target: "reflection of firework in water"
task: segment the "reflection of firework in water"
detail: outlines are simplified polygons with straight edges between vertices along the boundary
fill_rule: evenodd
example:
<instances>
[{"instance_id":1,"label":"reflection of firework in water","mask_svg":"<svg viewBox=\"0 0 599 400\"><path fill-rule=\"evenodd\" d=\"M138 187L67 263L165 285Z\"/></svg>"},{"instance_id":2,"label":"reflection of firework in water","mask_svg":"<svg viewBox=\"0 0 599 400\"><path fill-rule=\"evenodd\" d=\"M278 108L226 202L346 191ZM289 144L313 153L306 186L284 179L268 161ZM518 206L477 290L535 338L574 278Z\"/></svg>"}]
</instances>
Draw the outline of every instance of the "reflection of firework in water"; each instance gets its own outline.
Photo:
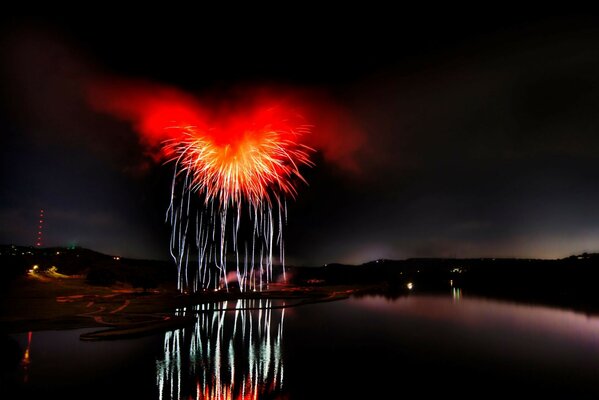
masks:
<instances>
[{"instance_id":1,"label":"reflection of firework in water","mask_svg":"<svg viewBox=\"0 0 599 400\"><path fill-rule=\"evenodd\" d=\"M237 300L234 308L227 309L227 302L195 306L191 309L184 309L179 312L182 316L188 313L199 313L195 326L166 333L164 341L164 359L157 362L157 382L160 399L178 399L182 398L219 400L232 399L282 398L284 369L281 348L283 336L284 309L272 309L272 302L268 300Z\"/></svg>"},{"instance_id":2,"label":"reflection of firework in water","mask_svg":"<svg viewBox=\"0 0 599 400\"><path fill-rule=\"evenodd\" d=\"M178 289L196 291L200 288L229 288L229 279L234 278L240 290L261 289L273 279L273 249L277 244L284 275L284 252L282 232L286 214L285 198L296 196L296 183L304 180L299 170L300 166L312 164L309 157L310 148L299 143L299 137L308 131L308 127L295 122L277 108L273 107L254 110L248 118L236 116L219 128L203 128L195 126L175 126L168 128L171 139L165 142L163 152L175 166L171 200L168 215L172 227L171 253L179 268ZM190 262L196 255L191 249L197 250L197 266L190 269Z\"/></svg>"}]
</instances>

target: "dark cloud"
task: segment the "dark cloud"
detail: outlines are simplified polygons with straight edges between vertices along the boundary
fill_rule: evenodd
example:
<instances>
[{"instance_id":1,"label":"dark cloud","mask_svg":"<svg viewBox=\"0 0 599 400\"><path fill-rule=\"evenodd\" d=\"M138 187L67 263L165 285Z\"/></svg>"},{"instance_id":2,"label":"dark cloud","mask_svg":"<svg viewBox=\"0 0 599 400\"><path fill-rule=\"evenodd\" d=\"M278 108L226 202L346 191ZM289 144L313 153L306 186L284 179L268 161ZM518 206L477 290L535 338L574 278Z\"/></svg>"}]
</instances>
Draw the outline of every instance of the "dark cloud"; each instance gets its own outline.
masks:
<instances>
[{"instance_id":1,"label":"dark cloud","mask_svg":"<svg viewBox=\"0 0 599 400\"><path fill-rule=\"evenodd\" d=\"M46 245L77 244L108 252L141 256L146 252L153 257L163 257L165 252L153 251L163 234L160 224L151 221L156 214L151 209L161 202L151 190L155 179L149 175L150 164L139 148L136 137L127 126L100 116L90 110L81 87L95 72L67 41L51 32L30 28L15 31L4 39L2 56L3 64L2 76L5 107L3 112L4 128L2 152L3 166L3 194L1 200L2 213L5 217L0 236L3 243L29 244L33 242L37 227L36 220L40 208L45 208L47 217L44 235Z\"/></svg>"},{"instance_id":2,"label":"dark cloud","mask_svg":"<svg viewBox=\"0 0 599 400\"><path fill-rule=\"evenodd\" d=\"M466 45L447 54L420 60L418 68L397 66L382 70L353 86L348 97L352 99L354 114L368 133L369 158L360 160L367 172L355 188L350 184L311 190L321 194L319 208L310 208L314 237L309 246L299 246L298 253L311 251L333 262L341 252L347 261L367 261L377 250L381 257L446 256L509 256L558 257L589 249L596 235L594 204L598 199L596 165L599 152L599 97L599 58L594 50L599 42L599 31L586 26L555 33L544 23L522 34L500 35L485 42Z\"/></svg>"}]
</instances>

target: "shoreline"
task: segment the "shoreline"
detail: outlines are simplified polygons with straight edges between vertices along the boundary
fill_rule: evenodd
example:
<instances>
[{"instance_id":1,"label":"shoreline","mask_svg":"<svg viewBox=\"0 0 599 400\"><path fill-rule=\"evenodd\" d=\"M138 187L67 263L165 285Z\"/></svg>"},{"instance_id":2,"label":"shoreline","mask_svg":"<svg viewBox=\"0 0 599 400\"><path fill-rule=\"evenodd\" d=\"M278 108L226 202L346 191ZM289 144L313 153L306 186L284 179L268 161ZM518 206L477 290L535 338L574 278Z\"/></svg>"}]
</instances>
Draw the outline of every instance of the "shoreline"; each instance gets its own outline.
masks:
<instances>
[{"instance_id":1,"label":"shoreline","mask_svg":"<svg viewBox=\"0 0 599 400\"><path fill-rule=\"evenodd\" d=\"M108 286L94 286L87 284L83 278L59 278L41 281L26 276L12 282L0 295L0 334L12 334L45 330L59 330L89 328L99 328L81 340L101 340L140 336L156 332L177 329L191 323L190 317L182 318L175 313L180 308L225 301L250 300L280 300L287 303L274 305L275 308L294 307L322 302L346 299L352 296L383 296L391 300L406 296L410 293L445 294L449 292L438 287L421 285L415 293L402 286L393 286L386 284L360 284L356 283L316 285L271 284L269 288L261 292L207 291L191 294L180 293L172 286L164 286L146 292L123 284ZM593 317L599 315L599 303L575 296L559 296L545 290L532 290L523 292L506 288L500 291L490 290L475 285L461 289L469 296L563 309Z\"/></svg>"},{"instance_id":2,"label":"shoreline","mask_svg":"<svg viewBox=\"0 0 599 400\"><path fill-rule=\"evenodd\" d=\"M321 287L304 287L277 284L264 291L258 292L243 292L207 291L194 294L183 294L171 288L160 288L149 292L145 292L117 285L109 287L99 287L87 285L83 279L59 279L41 282L25 278L18 282L1 298L2 310L0 314L0 332L10 334L44 330L55 330L89 328L106 328L88 336L87 340L98 340L91 337L104 338L114 338L175 329L190 323L188 319L176 316L176 309L203 304L225 301L272 299L292 302L278 307L295 307L319 302L345 299L354 294L366 290L372 290L373 286L363 287L352 285Z\"/></svg>"}]
</instances>

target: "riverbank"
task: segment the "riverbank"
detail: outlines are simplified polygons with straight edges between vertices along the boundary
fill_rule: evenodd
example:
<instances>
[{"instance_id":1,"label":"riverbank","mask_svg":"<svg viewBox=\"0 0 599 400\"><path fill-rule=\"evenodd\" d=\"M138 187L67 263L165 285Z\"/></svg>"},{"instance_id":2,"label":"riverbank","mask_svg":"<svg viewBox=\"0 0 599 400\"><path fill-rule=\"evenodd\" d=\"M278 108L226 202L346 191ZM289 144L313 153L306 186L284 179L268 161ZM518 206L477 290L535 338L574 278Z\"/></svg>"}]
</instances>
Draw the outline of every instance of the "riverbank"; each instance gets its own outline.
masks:
<instances>
[{"instance_id":1,"label":"riverbank","mask_svg":"<svg viewBox=\"0 0 599 400\"><path fill-rule=\"evenodd\" d=\"M347 285L320 287L303 287L281 284L272 284L267 290L259 292L243 292L207 291L191 295L181 294L174 287L164 286L147 291L120 284L105 287L88 285L83 278L39 280L28 276L16 279L0 298L0 331L5 333L99 327L110 328L113 333L101 333L99 337L111 338L120 335L139 335L150 331L176 329L189 323L187 319L177 317L174 312L182 307L227 300L250 299L277 299L285 302L285 308L316 302L342 299L369 288ZM90 335L91 340L96 336Z\"/></svg>"},{"instance_id":2,"label":"riverbank","mask_svg":"<svg viewBox=\"0 0 599 400\"><path fill-rule=\"evenodd\" d=\"M565 309L591 316L599 314L599 306L593 281L580 279L576 272L560 275L560 281L568 283L558 288L552 281L555 274L547 270L543 279L533 284L528 274L501 269L501 273L490 268L455 269L447 271L435 265L429 268L424 265L412 270L406 268L396 271L395 278L380 282L363 282L362 276L379 276L373 272L366 273L359 268L341 268L330 276L319 276L320 270L303 272L304 279L296 279L297 284L271 284L267 290L256 292L217 291L211 290L193 294L182 294L172 285L165 284L146 291L121 283L108 286L92 286L82 277L46 274L41 278L33 274L16 278L0 292L0 333L14 333L34 331L85 328L101 329L88 336L88 340L107 339L142 335L149 332L172 330L194 322L176 315L178 309L229 300L228 308L236 307L233 301L244 299L272 299L271 307L292 307L317 302L343 299L351 296L380 295L393 299L415 293L444 294L450 293L459 298L463 295ZM296 270L296 276L303 273Z\"/></svg>"}]
</instances>

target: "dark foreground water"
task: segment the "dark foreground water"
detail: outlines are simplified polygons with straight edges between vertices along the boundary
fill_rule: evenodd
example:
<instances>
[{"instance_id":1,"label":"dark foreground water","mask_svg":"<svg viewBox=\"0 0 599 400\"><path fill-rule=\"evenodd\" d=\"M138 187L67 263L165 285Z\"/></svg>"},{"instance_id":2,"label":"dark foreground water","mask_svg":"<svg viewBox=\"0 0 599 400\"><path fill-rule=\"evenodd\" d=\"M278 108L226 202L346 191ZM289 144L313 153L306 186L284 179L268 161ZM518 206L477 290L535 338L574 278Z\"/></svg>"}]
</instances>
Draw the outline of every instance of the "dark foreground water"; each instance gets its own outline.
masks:
<instances>
[{"instance_id":1,"label":"dark foreground water","mask_svg":"<svg viewBox=\"0 0 599 400\"><path fill-rule=\"evenodd\" d=\"M180 311L199 315L194 327L138 339L103 342L80 342L79 336L84 330L37 332L12 336L22 349L21 361L5 383L2 398L153 399L389 399L435 395L447 398L485 398L501 395L518 398L525 395L565 398L593 398L599 395L599 319L564 310L464 297L456 290L451 296L416 295L393 300L377 296L282 309L278 301L231 301ZM3 395L14 390L18 392L8 397Z\"/></svg>"}]
</instances>

